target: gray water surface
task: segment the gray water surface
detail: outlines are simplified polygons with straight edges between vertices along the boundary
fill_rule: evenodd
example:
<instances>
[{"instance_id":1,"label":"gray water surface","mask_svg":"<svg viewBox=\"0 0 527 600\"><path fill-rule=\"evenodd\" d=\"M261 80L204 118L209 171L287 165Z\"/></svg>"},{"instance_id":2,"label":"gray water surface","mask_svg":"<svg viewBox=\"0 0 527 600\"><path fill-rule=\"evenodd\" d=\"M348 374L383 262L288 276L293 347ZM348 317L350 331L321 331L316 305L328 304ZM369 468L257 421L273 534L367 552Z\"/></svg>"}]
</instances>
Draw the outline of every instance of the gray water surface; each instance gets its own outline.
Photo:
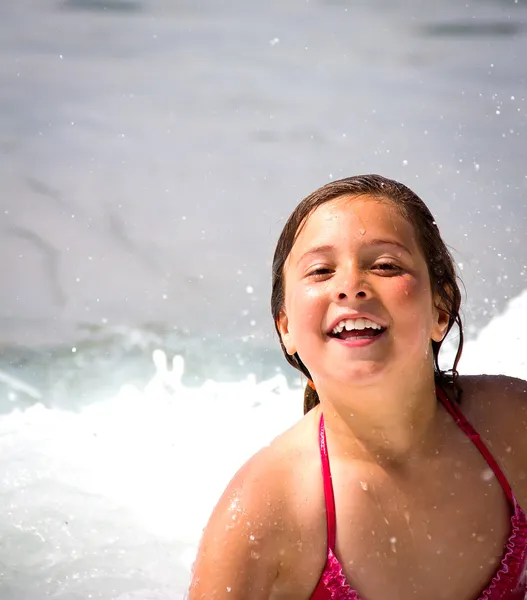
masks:
<instances>
[{"instance_id":1,"label":"gray water surface","mask_svg":"<svg viewBox=\"0 0 527 600\"><path fill-rule=\"evenodd\" d=\"M187 349L195 363L241 364L241 370L257 370L267 355L271 364L279 354L269 313L270 263L275 241L288 214L303 197L327 180L364 172L376 172L402 180L420 194L433 211L448 243L453 247L469 294L464 316L471 334L526 287L527 181L526 111L527 3L518 1L436 2L413 1L279 0L260 3L237 0L21 0L0 5L0 115L1 249L0 344L4 364L37 357L47 366L72 347L101 343L99 355L136 332L158 341L177 340L172 347Z\"/></svg>"}]
</instances>

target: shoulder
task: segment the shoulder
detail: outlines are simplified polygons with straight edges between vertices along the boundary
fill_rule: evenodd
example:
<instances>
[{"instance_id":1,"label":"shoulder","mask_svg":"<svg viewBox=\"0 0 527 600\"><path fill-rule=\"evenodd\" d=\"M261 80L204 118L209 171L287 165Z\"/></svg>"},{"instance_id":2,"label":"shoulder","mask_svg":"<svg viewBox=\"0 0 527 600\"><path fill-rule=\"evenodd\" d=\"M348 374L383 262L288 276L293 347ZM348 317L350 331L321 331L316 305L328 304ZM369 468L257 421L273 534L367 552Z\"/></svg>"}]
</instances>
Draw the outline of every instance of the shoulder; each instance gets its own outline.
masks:
<instances>
[{"instance_id":1,"label":"shoulder","mask_svg":"<svg viewBox=\"0 0 527 600\"><path fill-rule=\"evenodd\" d=\"M302 481L309 481L306 471L311 463L308 456L316 444L316 436L312 444L307 443L310 430L310 419L303 418L300 422L250 458L232 478L213 511L203 534L193 571L189 599L213 598L269 598L273 587L295 550L298 522L305 518L300 500L305 486ZM217 594L220 589L229 591L222 595Z\"/></svg>"},{"instance_id":2,"label":"shoulder","mask_svg":"<svg viewBox=\"0 0 527 600\"><path fill-rule=\"evenodd\" d=\"M487 445L504 471L521 505L527 506L527 381L503 375L460 376L460 384L463 391L461 409Z\"/></svg>"},{"instance_id":3,"label":"shoulder","mask_svg":"<svg viewBox=\"0 0 527 600\"><path fill-rule=\"evenodd\" d=\"M501 375L478 375L476 376L462 376L459 381L462 391L462 406L464 410L470 412L475 418L484 420L488 417L498 418L499 422L508 421L515 422L516 428L527 420L527 381L517 378Z\"/></svg>"},{"instance_id":4,"label":"shoulder","mask_svg":"<svg viewBox=\"0 0 527 600\"><path fill-rule=\"evenodd\" d=\"M497 434L507 438L509 443L527 443L527 438L525 434L527 423L527 381L503 375L460 376L460 386L463 391L461 408L481 434Z\"/></svg>"}]
</instances>

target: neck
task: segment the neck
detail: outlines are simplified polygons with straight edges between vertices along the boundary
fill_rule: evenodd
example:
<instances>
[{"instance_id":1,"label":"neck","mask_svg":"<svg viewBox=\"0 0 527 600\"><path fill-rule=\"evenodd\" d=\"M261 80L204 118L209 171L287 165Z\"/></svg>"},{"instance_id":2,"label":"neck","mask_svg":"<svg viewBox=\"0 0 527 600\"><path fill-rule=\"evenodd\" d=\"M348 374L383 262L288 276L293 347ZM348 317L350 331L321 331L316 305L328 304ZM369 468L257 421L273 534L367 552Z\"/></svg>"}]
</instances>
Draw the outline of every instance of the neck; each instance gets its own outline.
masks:
<instances>
[{"instance_id":1,"label":"neck","mask_svg":"<svg viewBox=\"0 0 527 600\"><path fill-rule=\"evenodd\" d=\"M379 463L401 464L430 455L437 447L437 428L435 427L437 414L437 401L433 375L425 381L410 381L402 386L399 380L391 385L371 386L346 390L346 394L332 395L321 395L321 406L324 413L326 428L330 431L338 450L344 454L361 458Z\"/></svg>"}]
</instances>

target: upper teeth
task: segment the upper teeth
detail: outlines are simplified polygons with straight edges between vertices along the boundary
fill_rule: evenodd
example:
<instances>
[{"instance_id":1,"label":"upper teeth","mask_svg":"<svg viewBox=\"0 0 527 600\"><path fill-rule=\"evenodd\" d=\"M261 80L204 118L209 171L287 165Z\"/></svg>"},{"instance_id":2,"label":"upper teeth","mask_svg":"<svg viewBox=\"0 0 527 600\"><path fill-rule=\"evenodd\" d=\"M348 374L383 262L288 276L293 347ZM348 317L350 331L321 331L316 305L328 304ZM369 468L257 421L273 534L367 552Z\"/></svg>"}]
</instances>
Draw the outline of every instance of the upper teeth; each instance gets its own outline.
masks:
<instances>
[{"instance_id":1,"label":"upper teeth","mask_svg":"<svg viewBox=\"0 0 527 600\"><path fill-rule=\"evenodd\" d=\"M366 318L358 318L356 319L345 319L339 322L335 328L332 331L333 334L339 334L345 329L349 331L352 330L362 330L366 328L370 328L379 330L382 329L382 326Z\"/></svg>"}]
</instances>

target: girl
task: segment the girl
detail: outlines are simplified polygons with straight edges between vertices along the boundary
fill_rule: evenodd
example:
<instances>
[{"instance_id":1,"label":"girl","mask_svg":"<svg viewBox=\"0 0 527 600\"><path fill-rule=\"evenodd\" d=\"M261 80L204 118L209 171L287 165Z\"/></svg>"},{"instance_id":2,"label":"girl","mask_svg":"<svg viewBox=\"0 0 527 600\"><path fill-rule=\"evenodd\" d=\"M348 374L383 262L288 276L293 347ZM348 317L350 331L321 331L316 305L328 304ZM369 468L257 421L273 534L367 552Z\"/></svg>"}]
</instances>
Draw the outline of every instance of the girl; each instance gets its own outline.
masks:
<instances>
[{"instance_id":1,"label":"girl","mask_svg":"<svg viewBox=\"0 0 527 600\"><path fill-rule=\"evenodd\" d=\"M410 189L399 183L373 174L330 182L303 200L291 215L279 239L273 262L272 313L287 361L307 377L303 419L250 459L233 478L211 515L195 562L189 600L208 599L476 600L481 599L523 600L526 594L527 520L520 506L527 506L527 382L502 376L460 377L456 369L463 346L459 291L453 261L426 206ZM440 371L438 357L442 341L455 324L459 331L459 347L451 372Z\"/></svg>"}]
</instances>

